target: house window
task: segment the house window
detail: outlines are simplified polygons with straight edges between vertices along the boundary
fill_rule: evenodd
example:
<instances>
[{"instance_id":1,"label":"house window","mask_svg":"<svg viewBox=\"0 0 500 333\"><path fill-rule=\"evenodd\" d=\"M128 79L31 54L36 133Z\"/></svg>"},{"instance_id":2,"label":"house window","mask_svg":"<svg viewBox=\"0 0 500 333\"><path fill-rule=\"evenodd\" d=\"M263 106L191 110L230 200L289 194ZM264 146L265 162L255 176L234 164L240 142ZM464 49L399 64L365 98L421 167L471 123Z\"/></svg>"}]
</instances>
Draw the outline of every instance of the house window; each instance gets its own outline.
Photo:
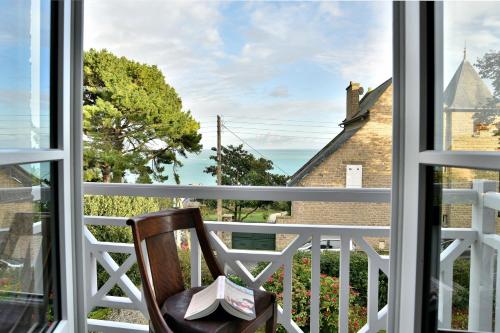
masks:
<instances>
[{"instance_id":1,"label":"house window","mask_svg":"<svg viewBox=\"0 0 500 333\"><path fill-rule=\"evenodd\" d=\"M361 188L362 186L362 165L347 165L346 168L346 188Z\"/></svg>"}]
</instances>

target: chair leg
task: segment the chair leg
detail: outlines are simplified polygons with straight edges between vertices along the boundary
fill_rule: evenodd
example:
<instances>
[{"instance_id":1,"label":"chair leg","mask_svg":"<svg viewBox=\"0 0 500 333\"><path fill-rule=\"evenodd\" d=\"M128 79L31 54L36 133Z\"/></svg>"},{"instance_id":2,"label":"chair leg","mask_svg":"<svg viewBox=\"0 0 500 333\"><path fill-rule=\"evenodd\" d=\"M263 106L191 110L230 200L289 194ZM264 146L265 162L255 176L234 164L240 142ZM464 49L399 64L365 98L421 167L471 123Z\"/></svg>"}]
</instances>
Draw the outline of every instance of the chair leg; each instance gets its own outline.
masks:
<instances>
[{"instance_id":1,"label":"chair leg","mask_svg":"<svg viewBox=\"0 0 500 333\"><path fill-rule=\"evenodd\" d=\"M277 306L275 302L273 309L273 314L271 318L266 322L265 332L268 333L272 333L276 332L277 318Z\"/></svg>"}]
</instances>

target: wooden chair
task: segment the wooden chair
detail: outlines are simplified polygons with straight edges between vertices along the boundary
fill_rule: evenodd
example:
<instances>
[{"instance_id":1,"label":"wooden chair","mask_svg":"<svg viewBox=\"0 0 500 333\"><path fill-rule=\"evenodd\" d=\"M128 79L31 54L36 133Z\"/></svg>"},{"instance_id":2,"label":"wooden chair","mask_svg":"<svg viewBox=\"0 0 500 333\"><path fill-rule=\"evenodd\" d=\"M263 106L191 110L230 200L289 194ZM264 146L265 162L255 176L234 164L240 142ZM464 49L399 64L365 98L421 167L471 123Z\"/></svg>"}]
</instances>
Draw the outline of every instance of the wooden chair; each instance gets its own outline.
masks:
<instances>
[{"instance_id":1,"label":"wooden chair","mask_svg":"<svg viewBox=\"0 0 500 333\"><path fill-rule=\"evenodd\" d=\"M258 289L254 289L256 312L256 318L252 321L245 321L230 315L220 308L215 312L207 317L189 321L183 319L192 296L203 287L185 289L176 245L174 237L174 231L184 229L195 228L196 232L205 260L214 279L223 274L221 269L211 249L199 208L174 209L145 215L127 220L127 224L132 227L135 249L143 286L143 291L150 318L150 331L157 333L179 332L184 333L221 333L254 332L262 325L266 324L266 333L274 332L276 328L277 310L275 295Z\"/></svg>"}]
</instances>

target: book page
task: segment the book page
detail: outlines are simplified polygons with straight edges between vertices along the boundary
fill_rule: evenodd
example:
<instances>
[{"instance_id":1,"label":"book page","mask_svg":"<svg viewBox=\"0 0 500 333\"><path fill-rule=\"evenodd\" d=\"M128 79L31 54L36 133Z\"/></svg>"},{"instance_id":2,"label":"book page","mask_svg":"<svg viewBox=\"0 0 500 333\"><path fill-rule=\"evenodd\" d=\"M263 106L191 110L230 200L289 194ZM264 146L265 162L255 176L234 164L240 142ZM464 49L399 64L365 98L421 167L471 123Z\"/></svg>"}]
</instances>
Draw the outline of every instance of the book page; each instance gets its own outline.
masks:
<instances>
[{"instance_id":1,"label":"book page","mask_svg":"<svg viewBox=\"0 0 500 333\"><path fill-rule=\"evenodd\" d=\"M214 311L218 307L219 300L217 299L220 279L219 278L207 287L203 289L194 295L193 296L190 303L185 315L184 319L194 319L202 317L207 315Z\"/></svg>"},{"instance_id":2,"label":"book page","mask_svg":"<svg viewBox=\"0 0 500 333\"><path fill-rule=\"evenodd\" d=\"M254 295L253 290L240 286L234 283L228 279L226 279L224 294L224 300L232 307L236 310L243 313L248 317L255 318L255 312Z\"/></svg>"}]
</instances>

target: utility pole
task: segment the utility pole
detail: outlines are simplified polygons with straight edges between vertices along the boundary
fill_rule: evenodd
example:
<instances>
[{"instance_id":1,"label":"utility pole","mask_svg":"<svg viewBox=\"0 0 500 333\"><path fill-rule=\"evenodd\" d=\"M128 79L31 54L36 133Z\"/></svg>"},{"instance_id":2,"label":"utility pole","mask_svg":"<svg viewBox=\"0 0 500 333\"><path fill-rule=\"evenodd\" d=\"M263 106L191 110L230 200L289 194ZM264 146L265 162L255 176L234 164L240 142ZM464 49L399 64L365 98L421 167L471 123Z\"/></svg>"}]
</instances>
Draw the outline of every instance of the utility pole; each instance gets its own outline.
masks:
<instances>
[{"instance_id":1,"label":"utility pole","mask_svg":"<svg viewBox=\"0 0 500 333\"><path fill-rule=\"evenodd\" d=\"M221 175L222 171L221 169L222 165L221 146L221 119L220 115L217 115L217 185L220 186L221 184ZM222 221L222 199L217 199L217 221Z\"/></svg>"}]
</instances>

